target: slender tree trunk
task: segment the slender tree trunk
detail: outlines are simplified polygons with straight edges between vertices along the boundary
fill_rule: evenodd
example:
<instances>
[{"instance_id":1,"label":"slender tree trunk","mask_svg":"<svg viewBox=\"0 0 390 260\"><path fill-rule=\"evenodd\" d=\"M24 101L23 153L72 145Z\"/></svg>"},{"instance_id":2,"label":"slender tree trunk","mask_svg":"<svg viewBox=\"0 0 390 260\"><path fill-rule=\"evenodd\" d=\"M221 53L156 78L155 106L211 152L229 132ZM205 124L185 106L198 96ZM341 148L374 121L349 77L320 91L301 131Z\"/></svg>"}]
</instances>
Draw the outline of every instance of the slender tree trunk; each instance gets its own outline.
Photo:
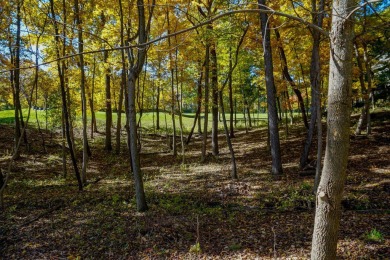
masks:
<instances>
[{"instance_id":1,"label":"slender tree trunk","mask_svg":"<svg viewBox=\"0 0 390 260\"><path fill-rule=\"evenodd\" d=\"M349 148L350 130L350 121L352 76L353 24L350 14L356 3L354 0L342 0L333 2L332 29L330 35L330 42L331 46L328 97L327 138L324 165L320 182L317 192L317 200L315 221L313 235L311 257L313 259L337 259L336 254L337 242L341 211L341 202L346 176L346 172Z\"/></svg>"},{"instance_id":2,"label":"slender tree trunk","mask_svg":"<svg viewBox=\"0 0 390 260\"><path fill-rule=\"evenodd\" d=\"M20 70L18 69L13 71L13 76L14 98L14 104L15 114L14 112L15 120L15 129L14 136L15 142L14 149L14 153L13 157L16 159L20 159L20 150L15 148L18 144L21 137L21 123L20 119L19 114L21 110L20 97ZM16 15L17 15L16 20L16 39L14 53L15 53L14 68L20 68L20 61L21 39L21 10L22 0L17 0Z\"/></svg>"},{"instance_id":3,"label":"slender tree trunk","mask_svg":"<svg viewBox=\"0 0 390 260\"><path fill-rule=\"evenodd\" d=\"M220 106L222 117L224 128L226 139L228 145L231 158L232 169L231 176L233 179L237 179L238 177L237 172L237 168L236 164L235 155L231 140L229 133L229 129L227 125L227 122L224 108L223 101L222 89L219 94L219 98ZM230 68L230 71L232 71L232 68Z\"/></svg>"},{"instance_id":4,"label":"slender tree trunk","mask_svg":"<svg viewBox=\"0 0 390 260\"><path fill-rule=\"evenodd\" d=\"M170 51L169 55L169 59L171 64L170 73L171 71L171 115L173 132L172 135L172 151L174 156L178 155L177 154L176 128L175 119L175 99L174 80L174 74L173 61L172 54ZM169 11L168 8L166 14L167 18L168 34L170 34L170 26ZM168 45L170 49L171 47L171 41L169 36L168 41Z\"/></svg>"},{"instance_id":5,"label":"slender tree trunk","mask_svg":"<svg viewBox=\"0 0 390 260\"><path fill-rule=\"evenodd\" d=\"M297 86L295 82L292 78L289 72L286 55L285 54L284 49L281 42L279 30L275 29L275 34L277 39L279 43L278 46L279 53L282 64L282 68L283 76L289 83L298 99L299 104L303 121L306 128L308 129L309 127L307 117L306 118L305 106L301 93Z\"/></svg>"},{"instance_id":6,"label":"slender tree trunk","mask_svg":"<svg viewBox=\"0 0 390 260\"><path fill-rule=\"evenodd\" d=\"M88 91L89 95L89 102L91 114L91 129L90 135L93 140L94 137L94 132L97 132L97 128L96 117L94 109L94 93L95 85L96 67L96 60L95 56L93 61L92 78L92 85L91 92Z\"/></svg>"},{"instance_id":7,"label":"slender tree trunk","mask_svg":"<svg viewBox=\"0 0 390 260\"><path fill-rule=\"evenodd\" d=\"M148 209L145 196L143 181L137 144L137 132L136 117L135 100L136 96L135 94L136 82L141 72L145 61L146 55L146 48L139 48L138 53L136 57L136 62L129 71L128 82L128 102L129 110L128 114L129 120L129 130L130 152L136 195L137 207L138 211L142 212ZM138 26L139 30L138 39L138 44L144 44L147 40L147 34L145 16L144 4L143 0L137 0L138 18Z\"/></svg>"},{"instance_id":8,"label":"slender tree trunk","mask_svg":"<svg viewBox=\"0 0 390 260\"><path fill-rule=\"evenodd\" d=\"M268 28L268 16L264 13L260 14L261 27L263 42L264 59L265 67L265 72L267 95L268 118L269 122L270 142L271 146L272 166L271 171L273 175L279 175L283 173L282 167L280 145L278 123L278 119L276 107L276 97L273 72L272 54L270 40L270 31ZM260 9L266 9L263 7L265 4L265 0L260 0L257 2L261 5Z\"/></svg>"},{"instance_id":9,"label":"slender tree trunk","mask_svg":"<svg viewBox=\"0 0 390 260\"><path fill-rule=\"evenodd\" d=\"M207 44L206 45L205 51L206 50L204 67L205 71L205 94L204 101L205 99L204 112L204 117L203 138L202 150L201 161L205 163L206 157L207 140L208 126L208 114L209 104L208 106L209 100L209 72L210 68L209 64L210 64L209 60L210 60L209 56L210 52L210 46L211 45Z\"/></svg>"},{"instance_id":10,"label":"slender tree trunk","mask_svg":"<svg viewBox=\"0 0 390 260\"><path fill-rule=\"evenodd\" d=\"M364 72L363 68L361 55L360 55L357 44L355 44L355 51L356 59L359 70L359 80L361 87L361 91L363 95L365 101L368 99L368 95L364 79ZM360 135L362 130L362 128L367 118L366 111L367 113L368 107L368 102L365 102L360 115L355 132L355 135Z\"/></svg>"},{"instance_id":11,"label":"slender tree trunk","mask_svg":"<svg viewBox=\"0 0 390 260\"><path fill-rule=\"evenodd\" d=\"M115 150L116 154L120 154L121 146L121 139L122 117L123 102L124 96L124 90L126 87L126 67L125 52L122 48L121 53L122 70L121 73L121 84L120 88L118 104L117 113L117 119L116 140L116 145ZM119 5L120 23L120 39L121 47L124 47L124 22L123 13L122 0L118 0Z\"/></svg>"},{"instance_id":12,"label":"slender tree trunk","mask_svg":"<svg viewBox=\"0 0 390 260\"><path fill-rule=\"evenodd\" d=\"M365 105L364 107L366 111L367 123L366 131L367 135L371 135L371 119L370 110L372 95L372 83L371 66L371 62L367 49L367 44L363 43L364 53L364 58L366 70L367 84L367 95L365 101Z\"/></svg>"},{"instance_id":13,"label":"slender tree trunk","mask_svg":"<svg viewBox=\"0 0 390 260\"><path fill-rule=\"evenodd\" d=\"M78 186L80 191L83 189L83 185L77 165L77 161L75 156L74 151L73 145L70 133L70 127L68 111L67 101L65 89L65 85L64 70L65 62L58 60L57 65L58 72L60 80L61 96L63 105L62 106L63 111L64 115L65 125L65 131L68 144L75 173L78 182ZM56 23L54 22L55 38L56 45L55 46L56 55L57 59L61 58L60 57L60 53L59 48L60 42L59 31ZM54 9L54 0L50 0L51 15L54 20L55 22L56 17Z\"/></svg>"},{"instance_id":14,"label":"slender tree trunk","mask_svg":"<svg viewBox=\"0 0 390 260\"><path fill-rule=\"evenodd\" d=\"M202 87L203 73L202 66L200 66L200 74L197 86L197 109L193 125L187 139L186 144L188 145L190 141L196 125L197 121L197 119L199 123L200 121L201 105L202 101Z\"/></svg>"},{"instance_id":15,"label":"slender tree trunk","mask_svg":"<svg viewBox=\"0 0 390 260\"><path fill-rule=\"evenodd\" d=\"M160 113L159 109L160 103L160 89L161 89L160 85L160 81L158 81L157 86L156 103L156 130L159 130L160 128ZM160 73L161 65L161 60L159 60L158 75L158 79L161 79L161 71Z\"/></svg>"},{"instance_id":16,"label":"slender tree trunk","mask_svg":"<svg viewBox=\"0 0 390 260\"><path fill-rule=\"evenodd\" d=\"M83 184L85 185L87 181L86 174L88 163L88 152L89 146L88 148L87 127L87 106L85 90L85 81L84 58L84 54L79 55L81 80L80 83L81 94L82 108L82 122L83 128L82 132L83 146L83 154L82 169L81 176ZM79 7L79 1L75 0L75 11L76 19L78 30L78 52L83 53L83 45L84 47L83 37L82 22L81 15Z\"/></svg>"},{"instance_id":17,"label":"slender tree trunk","mask_svg":"<svg viewBox=\"0 0 390 260\"><path fill-rule=\"evenodd\" d=\"M211 77L212 99L212 153L215 157L219 154L218 135L218 84L217 65L217 61L216 44L214 41L211 45L210 51L211 69Z\"/></svg>"},{"instance_id":18,"label":"slender tree trunk","mask_svg":"<svg viewBox=\"0 0 390 260\"><path fill-rule=\"evenodd\" d=\"M230 118L229 122L230 138L234 138L235 137L234 132L233 116L234 112L233 97L232 77L232 73L230 73L229 76L228 80L229 94L229 106ZM231 45L229 48L229 70L232 70L232 54Z\"/></svg>"},{"instance_id":19,"label":"slender tree trunk","mask_svg":"<svg viewBox=\"0 0 390 260\"><path fill-rule=\"evenodd\" d=\"M111 134L112 120L111 92L110 88L111 88L110 78L111 80L111 71L108 64L108 53L106 50L104 53L104 61L107 66L105 73L105 87L106 107L106 122L105 129L106 133L105 140L105 150L110 151L112 150Z\"/></svg>"},{"instance_id":20,"label":"slender tree trunk","mask_svg":"<svg viewBox=\"0 0 390 260\"><path fill-rule=\"evenodd\" d=\"M320 44L321 36L319 31L313 30L312 33L313 41L311 61L310 71L311 93L312 98L311 113L310 123L305 142L303 151L300 158L300 167L303 168L305 167L307 163L314 134L316 121L317 117L317 109L319 109L320 103L319 104L320 96L320 68ZM313 23L321 27L322 27L324 12L324 0L320 0L319 7L318 9L317 6L316 0L312 0L313 19Z\"/></svg>"}]
</instances>

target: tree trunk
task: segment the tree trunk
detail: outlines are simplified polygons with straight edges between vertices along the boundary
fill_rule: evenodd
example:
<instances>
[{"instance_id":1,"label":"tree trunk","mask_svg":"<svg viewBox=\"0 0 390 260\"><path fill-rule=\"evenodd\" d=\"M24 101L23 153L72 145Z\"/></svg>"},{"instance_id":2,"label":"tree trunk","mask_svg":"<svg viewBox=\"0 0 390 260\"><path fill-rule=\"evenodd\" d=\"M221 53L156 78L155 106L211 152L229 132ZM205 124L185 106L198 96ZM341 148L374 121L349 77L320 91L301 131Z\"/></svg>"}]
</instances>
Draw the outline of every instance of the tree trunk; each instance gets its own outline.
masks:
<instances>
[{"instance_id":1,"label":"tree trunk","mask_svg":"<svg viewBox=\"0 0 390 260\"><path fill-rule=\"evenodd\" d=\"M263 42L264 59L265 67L265 76L266 82L267 100L269 127L270 139L272 162L272 169L271 171L273 175L279 175L283 173L282 167L280 145L278 123L278 117L276 107L276 94L274 82L273 69L272 54L270 40L270 31L268 28L268 15L264 13L261 13L260 16L261 27ZM260 0L257 2L261 5L260 9L266 9L263 7L265 4L265 0Z\"/></svg>"},{"instance_id":2,"label":"tree trunk","mask_svg":"<svg viewBox=\"0 0 390 260\"><path fill-rule=\"evenodd\" d=\"M65 83L64 72L65 62L58 60L57 63L57 67L60 80L61 95L63 106L62 104L62 108L64 116L65 124L65 129L66 137L70 152L73 166L78 183L78 185L80 192L83 188L83 185L77 165L77 161L74 153L74 149L71 137L70 130L70 126L68 110L66 93L65 88ZM56 44L55 48L57 60L60 58L60 53L59 48L60 42L59 31L56 23L54 22L54 26L55 34L54 36ZM54 9L54 0L50 0L51 14L54 20L56 16Z\"/></svg>"},{"instance_id":3,"label":"tree trunk","mask_svg":"<svg viewBox=\"0 0 390 260\"><path fill-rule=\"evenodd\" d=\"M132 165L134 180L136 195L137 207L138 211L142 212L147 210L148 208L146 201L143 182L138 149L137 146L137 128L136 124L135 93L136 81L139 75L142 70L145 60L146 56L146 48L139 48L138 53L136 57L136 62L129 71L128 82L128 102L129 110L128 114L129 120L129 139L130 153ZM137 0L139 37L138 35L138 44L144 44L147 40L147 33L145 25L145 15L144 4L143 0Z\"/></svg>"},{"instance_id":4,"label":"tree trunk","mask_svg":"<svg viewBox=\"0 0 390 260\"><path fill-rule=\"evenodd\" d=\"M208 106L209 100L209 68L210 70L209 61L210 46L211 45L207 44L206 45L205 52L206 50L204 67L205 71L205 94L204 101L205 99L204 112L204 118L203 137L202 152L201 157L201 161L205 163L206 157L207 138L208 128L208 112L209 104Z\"/></svg>"},{"instance_id":5,"label":"tree trunk","mask_svg":"<svg viewBox=\"0 0 390 260\"><path fill-rule=\"evenodd\" d=\"M330 42L331 46L328 97L327 138L324 165L320 182L317 192L317 200L315 221L313 235L311 257L313 259L337 259L336 254L337 242L341 211L341 200L345 181L349 147L351 98L352 74L352 56L353 24L349 14L356 4L354 0L341 0L333 2L332 29L330 35Z\"/></svg>"},{"instance_id":6,"label":"tree trunk","mask_svg":"<svg viewBox=\"0 0 390 260\"><path fill-rule=\"evenodd\" d=\"M219 154L218 135L218 85L217 64L216 44L217 43L213 42L210 49L211 69L211 76L212 98L212 153L215 157Z\"/></svg>"},{"instance_id":7,"label":"tree trunk","mask_svg":"<svg viewBox=\"0 0 390 260\"><path fill-rule=\"evenodd\" d=\"M112 117L111 95L110 85L111 75L111 71L108 64L108 53L106 50L104 53L104 63L105 63L107 67L105 73L105 88L106 108L106 112L105 137L105 150L110 151L112 150L111 137Z\"/></svg>"},{"instance_id":8,"label":"tree trunk","mask_svg":"<svg viewBox=\"0 0 390 260\"><path fill-rule=\"evenodd\" d=\"M366 121L367 117L366 113L368 109L368 102L366 102L369 97L365 84L364 77L364 72L362 63L362 59L360 53L359 53L357 44L355 44L355 51L356 59L359 70L359 80L361 87L361 91L365 101L364 105L361 111L361 114L358 121L357 126L355 130L355 135L360 135L364 124Z\"/></svg>"},{"instance_id":9,"label":"tree trunk","mask_svg":"<svg viewBox=\"0 0 390 260\"><path fill-rule=\"evenodd\" d=\"M229 75L228 81L229 91L229 104L230 118L229 122L230 138L234 138L235 137L234 132L233 116L234 112L233 99L232 74L231 72ZM229 49L229 70L232 70L232 51L230 46Z\"/></svg>"},{"instance_id":10,"label":"tree trunk","mask_svg":"<svg viewBox=\"0 0 390 260\"><path fill-rule=\"evenodd\" d=\"M200 66L200 74L197 86L197 109L193 125L187 139L186 144L188 145L190 141L196 125L198 119L199 123L200 121L201 106L202 98L202 87L203 73L202 66Z\"/></svg>"},{"instance_id":11,"label":"tree trunk","mask_svg":"<svg viewBox=\"0 0 390 260\"><path fill-rule=\"evenodd\" d=\"M20 159L20 150L15 148L18 144L21 137L21 125L19 114L21 110L20 95L20 70L18 69L13 71L13 76L14 98L15 120L15 129L14 136L15 142L14 149L14 153L13 157L16 159ZM17 4L16 31L15 53L14 68L20 68L21 36L21 4L22 6L21 0L17 0Z\"/></svg>"},{"instance_id":12,"label":"tree trunk","mask_svg":"<svg viewBox=\"0 0 390 260\"><path fill-rule=\"evenodd\" d=\"M364 58L366 70L367 84L367 95L365 100L365 104L364 109L365 107L367 120L366 134L369 135L371 134L371 120L370 109L372 94L372 84L371 65L371 60L368 53L367 48L367 44L365 43L363 44L364 52Z\"/></svg>"},{"instance_id":13,"label":"tree trunk","mask_svg":"<svg viewBox=\"0 0 390 260\"><path fill-rule=\"evenodd\" d=\"M312 33L313 41L311 61L310 71L311 93L312 98L310 123L305 142L303 151L300 158L300 168L304 168L307 163L313 138L317 116L317 109L319 109L320 103L319 104L320 96L320 68L320 44L321 36L319 31L313 30ZM313 19L313 23L321 27L323 22L324 4L324 0L320 0L319 8L317 8L316 0L312 0Z\"/></svg>"},{"instance_id":14,"label":"tree trunk","mask_svg":"<svg viewBox=\"0 0 390 260\"><path fill-rule=\"evenodd\" d=\"M83 148L83 154L82 167L81 178L84 185L86 184L87 180L86 175L86 171L88 163L88 152L89 146L88 148L87 129L87 109L85 89L85 80L84 59L84 55L80 53L79 57L80 67L80 73L81 77L80 82L81 95L82 107L82 122L83 128L82 132ZM83 38L82 21L79 6L78 0L75 0L75 9L76 21L78 29L78 52L83 54L83 45L84 47Z\"/></svg>"},{"instance_id":15,"label":"tree trunk","mask_svg":"<svg viewBox=\"0 0 390 260\"><path fill-rule=\"evenodd\" d=\"M94 109L94 93L95 85L96 67L96 59L94 55L92 74L92 86L91 91L90 93L87 87L87 89L89 102L91 114L91 124L90 135L93 140L94 137L94 132L97 132L97 128L96 117Z\"/></svg>"},{"instance_id":16,"label":"tree trunk","mask_svg":"<svg viewBox=\"0 0 390 260\"><path fill-rule=\"evenodd\" d=\"M157 85L156 102L156 130L159 130L160 128L160 114L159 110L160 102L160 81L158 81ZM159 62L158 75L158 79L162 78L161 77L160 71L161 67L161 59Z\"/></svg>"},{"instance_id":17,"label":"tree trunk","mask_svg":"<svg viewBox=\"0 0 390 260\"><path fill-rule=\"evenodd\" d=\"M225 112L223 102L223 100L222 89L219 93L219 98L220 106L224 128L226 139L231 157L231 161L232 167L231 176L233 179L237 179L238 177L237 172L237 168L236 163L234 150L232 145L231 138L229 134L229 130L227 124ZM230 71L232 71L232 68L230 68Z\"/></svg>"},{"instance_id":18,"label":"tree trunk","mask_svg":"<svg viewBox=\"0 0 390 260\"><path fill-rule=\"evenodd\" d=\"M173 61L172 54L173 53L169 52L169 59L171 66L170 70L171 72L171 115L173 132L172 133L172 148L173 156L177 155L176 127L175 120L175 99L174 80L174 74ZM170 34L170 27L169 10L167 9L166 13L167 19L167 23L168 29L167 33ZM171 47L171 41L169 36L168 41L169 50Z\"/></svg>"}]
</instances>

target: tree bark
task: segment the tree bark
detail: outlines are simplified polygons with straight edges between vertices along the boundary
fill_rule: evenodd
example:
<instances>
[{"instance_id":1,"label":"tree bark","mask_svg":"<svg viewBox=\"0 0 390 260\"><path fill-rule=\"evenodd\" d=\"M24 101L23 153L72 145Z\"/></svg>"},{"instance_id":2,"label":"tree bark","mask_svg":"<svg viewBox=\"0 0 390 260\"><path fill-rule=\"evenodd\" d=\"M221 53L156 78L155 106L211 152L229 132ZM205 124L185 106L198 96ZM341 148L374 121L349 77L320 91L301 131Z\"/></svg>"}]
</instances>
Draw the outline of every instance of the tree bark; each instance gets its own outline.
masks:
<instances>
[{"instance_id":1,"label":"tree bark","mask_svg":"<svg viewBox=\"0 0 390 260\"><path fill-rule=\"evenodd\" d=\"M320 182L316 196L317 200L315 220L313 235L311 255L311 259L336 259L337 240L340 221L341 209L341 202L346 176L346 172L349 148L351 98L352 74L352 58L353 24L349 13L356 4L354 0L342 0L333 2L332 28L330 35L330 42L331 46L328 97L327 138L324 165Z\"/></svg>"},{"instance_id":2,"label":"tree bark","mask_svg":"<svg viewBox=\"0 0 390 260\"><path fill-rule=\"evenodd\" d=\"M13 71L13 83L14 93L13 91L14 97L14 104L15 114L14 112L15 120L15 128L14 137L15 141L14 148L14 153L13 157L16 159L20 159L20 150L15 148L18 144L21 137L21 119L19 115L21 110L20 95L20 70L18 69ZM20 61L21 39L21 10L22 0L17 0L16 15L16 39L14 53L15 53L14 65L15 69L20 67Z\"/></svg>"},{"instance_id":3,"label":"tree bark","mask_svg":"<svg viewBox=\"0 0 390 260\"><path fill-rule=\"evenodd\" d=\"M206 43L205 53L206 51L205 58L204 68L205 70L205 94L204 101L205 99L204 112L204 118L203 137L202 152L201 157L201 161L205 163L206 157L207 140L208 126L208 114L209 104L208 106L209 100L209 68L210 70L209 62L210 58L209 57L210 49L210 45Z\"/></svg>"},{"instance_id":4,"label":"tree bark","mask_svg":"<svg viewBox=\"0 0 390 260\"><path fill-rule=\"evenodd\" d=\"M217 65L217 61L216 44L214 41L211 45L210 51L211 65L211 76L212 98L212 153L215 157L219 154L218 135L218 84Z\"/></svg>"},{"instance_id":5,"label":"tree bark","mask_svg":"<svg viewBox=\"0 0 390 260\"><path fill-rule=\"evenodd\" d=\"M313 29L312 33L313 41L311 61L310 71L311 93L312 100L311 109L311 115L309 128L307 133L307 137L305 141L304 148L300 158L300 168L304 168L307 163L314 134L316 121L317 121L317 110L321 104L319 103L320 97L320 71L320 44L321 36L319 31ZM316 0L312 0L312 9L313 23L319 26L317 27L322 27L324 12L324 0L320 0L319 9L317 6Z\"/></svg>"},{"instance_id":6,"label":"tree bark","mask_svg":"<svg viewBox=\"0 0 390 260\"><path fill-rule=\"evenodd\" d=\"M83 148L83 154L82 167L81 178L84 185L86 184L87 180L86 176L86 172L88 164L88 152L89 146L88 148L87 127L87 109L85 89L85 80L84 59L84 55L80 53L79 57L80 67L80 76L81 74L80 83L81 94L82 108L82 122L83 128L82 132ZM78 29L78 52L83 54L83 48L84 44L83 39L82 20L79 5L79 1L75 0L74 5L75 3L75 9L76 21Z\"/></svg>"},{"instance_id":7,"label":"tree bark","mask_svg":"<svg viewBox=\"0 0 390 260\"><path fill-rule=\"evenodd\" d=\"M278 118L276 106L276 94L275 92L273 71L272 54L270 40L270 31L268 27L268 15L264 13L261 13L260 16L261 27L263 43L263 47L265 68L266 89L267 93L267 101L268 113L269 125L270 139L272 162L272 169L271 171L273 175L279 175L283 173L282 167L280 145L278 123ZM265 4L265 0L260 0L257 2L261 5L259 9L266 9L263 7Z\"/></svg>"},{"instance_id":8,"label":"tree bark","mask_svg":"<svg viewBox=\"0 0 390 260\"><path fill-rule=\"evenodd\" d=\"M130 68L129 72L128 81L128 103L129 131L129 142L134 180L136 194L137 210L141 212L146 211L148 208L146 201L145 195L142 175L139 156L139 152L137 146L137 127L136 123L135 94L136 82L143 67L145 61L147 49L144 47L138 49L138 53L136 57L136 61L134 65ZM141 44L145 43L147 40L147 36L145 16L144 4L143 0L137 0L138 18L138 28L139 30L138 43Z\"/></svg>"},{"instance_id":9,"label":"tree bark","mask_svg":"<svg viewBox=\"0 0 390 260\"><path fill-rule=\"evenodd\" d=\"M197 109L193 125L187 139L186 144L188 145L190 141L194 131L197 121L200 121L201 106L202 100L202 87L203 73L202 66L200 66L200 75L198 80L197 89Z\"/></svg>"},{"instance_id":10,"label":"tree bark","mask_svg":"<svg viewBox=\"0 0 390 260\"><path fill-rule=\"evenodd\" d=\"M91 123L90 134L92 140L94 137L94 132L97 132L96 115L95 116L94 105L94 92L95 86L96 68L96 61L95 56L93 61L92 76L92 85L91 90L90 92L88 87L87 88L88 98L90 107L91 115ZM88 84L86 85L87 87L88 85Z\"/></svg>"},{"instance_id":11,"label":"tree bark","mask_svg":"<svg viewBox=\"0 0 390 260\"><path fill-rule=\"evenodd\" d=\"M112 120L111 91L111 81L110 83L111 77L111 71L109 67L108 60L108 53L106 50L104 53L104 63L105 63L107 67L105 71L105 85L106 111L106 115L105 136L105 150L110 151L112 150L111 135Z\"/></svg>"},{"instance_id":12,"label":"tree bark","mask_svg":"<svg viewBox=\"0 0 390 260\"><path fill-rule=\"evenodd\" d=\"M65 62L58 60L57 65L58 72L60 80L61 95L63 106L62 104L62 108L64 116L65 124L65 129L66 137L70 152L72 162L77 180L78 181L78 185L80 192L83 188L83 185L77 165L77 161L74 152L73 143L71 137L70 130L70 126L68 110L66 93L65 89L65 85L64 70ZM56 17L54 9L54 0L50 0L51 15L54 20L54 27L55 33L54 37L56 43L55 48L57 60L60 58L60 53L59 49L60 41L59 32L57 24L55 21Z\"/></svg>"},{"instance_id":13,"label":"tree bark","mask_svg":"<svg viewBox=\"0 0 390 260\"><path fill-rule=\"evenodd\" d=\"M174 79L174 74L173 61L172 54L173 53L169 52L169 59L171 66L170 70L171 74L171 115L173 132L172 135L172 151L174 156L177 156L177 148L176 133L175 112L175 100ZM168 34L171 34L170 27L169 10L167 9L166 13L168 30L167 31ZM171 43L170 36L168 39L168 44L170 50L171 47Z\"/></svg>"}]
</instances>

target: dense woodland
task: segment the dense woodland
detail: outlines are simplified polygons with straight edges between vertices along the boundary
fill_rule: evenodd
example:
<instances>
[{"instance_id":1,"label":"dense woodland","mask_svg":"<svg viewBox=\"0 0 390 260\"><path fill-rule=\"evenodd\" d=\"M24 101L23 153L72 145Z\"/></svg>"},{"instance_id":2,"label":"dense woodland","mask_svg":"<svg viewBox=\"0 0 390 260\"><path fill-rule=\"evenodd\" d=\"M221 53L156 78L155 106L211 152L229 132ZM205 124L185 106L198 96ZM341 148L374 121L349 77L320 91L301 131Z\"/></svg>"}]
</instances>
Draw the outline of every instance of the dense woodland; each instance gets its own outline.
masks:
<instances>
[{"instance_id":1,"label":"dense woodland","mask_svg":"<svg viewBox=\"0 0 390 260\"><path fill-rule=\"evenodd\" d=\"M390 83L390 5L388 1L319 0L305 1L219 1L93 0L0 0L0 256L5 259L58 258L177 258L181 259L298 258L325 259L386 258L390 253L389 205Z\"/></svg>"}]
</instances>

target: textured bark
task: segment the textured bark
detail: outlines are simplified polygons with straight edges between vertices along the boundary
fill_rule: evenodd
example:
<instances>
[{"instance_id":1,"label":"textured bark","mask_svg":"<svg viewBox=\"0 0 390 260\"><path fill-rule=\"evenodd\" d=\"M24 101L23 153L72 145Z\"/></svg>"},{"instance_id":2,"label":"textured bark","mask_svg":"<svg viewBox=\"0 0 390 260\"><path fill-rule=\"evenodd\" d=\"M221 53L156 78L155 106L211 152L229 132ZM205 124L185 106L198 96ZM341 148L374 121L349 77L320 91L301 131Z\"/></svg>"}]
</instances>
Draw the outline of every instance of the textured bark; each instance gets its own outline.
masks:
<instances>
[{"instance_id":1,"label":"textured bark","mask_svg":"<svg viewBox=\"0 0 390 260\"><path fill-rule=\"evenodd\" d=\"M121 140L122 118L123 101L124 97L124 90L126 87L126 67L125 52L122 48L121 52L122 71L121 72L121 81L119 97L117 111L117 119L116 140L115 153L120 155L121 145ZM124 28L123 13L122 0L118 0L119 5L120 23L120 42L122 47L124 46Z\"/></svg>"},{"instance_id":2,"label":"textured bark","mask_svg":"<svg viewBox=\"0 0 390 260\"><path fill-rule=\"evenodd\" d=\"M81 178L84 185L86 184L87 180L86 175L86 171L88 164L88 152L89 146L88 148L87 129L87 103L85 89L85 80L84 59L84 55L80 53L79 57L80 69L80 76L81 74L80 83L81 94L82 108L82 124L83 128L82 130L83 150L82 169L81 174ZM75 0L74 5L75 3L75 9L76 21L78 29L78 52L83 53L83 49L84 44L83 39L83 32L81 15L79 7L79 1Z\"/></svg>"},{"instance_id":3,"label":"textured bark","mask_svg":"<svg viewBox=\"0 0 390 260\"><path fill-rule=\"evenodd\" d=\"M61 95L62 101L62 108L64 116L66 137L71 156L71 158L75 173L78 183L79 190L83 190L83 185L77 165L77 161L75 156L73 144L70 132L70 126L69 117L65 87L64 69L65 63L63 60L62 63L58 60L57 62L57 66L60 82ZM54 21L54 26L55 34L54 38L56 43L55 48L56 55L57 59L61 58L60 57L60 53L59 48L60 42L59 31L56 23ZM50 0L51 17L56 17L54 9L54 0Z\"/></svg>"},{"instance_id":4,"label":"textured bark","mask_svg":"<svg viewBox=\"0 0 390 260\"><path fill-rule=\"evenodd\" d=\"M276 106L276 102L273 71L272 54L270 40L270 31L267 24L268 18L268 14L261 13L260 16L261 27L263 43L263 47L265 68L266 89L267 93L267 103L268 111L269 127L270 139L272 162L272 169L271 171L273 175L279 175L283 173L282 167L280 145L278 123L278 119ZM265 5L265 0L259 0L259 4L263 6ZM259 8L264 9L264 6Z\"/></svg>"},{"instance_id":5,"label":"textured bark","mask_svg":"<svg viewBox=\"0 0 390 260\"><path fill-rule=\"evenodd\" d=\"M317 120L317 110L320 106L320 79L321 81L320 72L320 45L321 35L319 31L313 29L312 33L313 41L311 61L310 71L311 95L312 99L311 110L311 115L309 127L303 150L301 154L300 161L300 167L303 168L306 166L308 159ZM323 20L324 6L324 0L320 0L319 8L317 8L316 0L312 0L312 19L314 24L318 25L318 27L322 27Z\"/></svg>"},{"instance_id":6,"label":"textured bark","mask_svg":"<svg viewBox=\"0 0 390 260\"><path fill-rule=\"evenodd\" d=\"M88 97L88 101L90 108L91 117L91 121L90 136L92 140L94 137L94 132L97 132L97 128L96 119L94 108L94 93L95 87L96 67L96 61L95 57L94 57L92 69L92 86L91 90L89 89L88 84L86 84L86 88Z\"/></svg>"},{"instance_id":7,"label":"textured bark","mask_svg":"<svg viewBox=\"0 0 390 260\"><path fill-rule=\"evenodd\" d=\"M211 71L211 77L212 99L212 153L215 157L219 154L218 135L218 85L217 64L217 59L216 46L215 42L213 42L210 49Z\"/></svg>"},{"instance_id":8,"label":"textured bark","mask_svg":"<svg viewBox=\"0 0 390 260\"><path fill-rule=\"evenodd\" d=\"M174 80L174 71L172 54L170 51L169 55L169 59L171 64L171 70L170 68L171 76L171 115L173 132L172 137L172 151L174 156L178 155L177 154L176 128L175 119L175 99ZM166 13L168 30L167 31L168 34L170 34L170 27L169 10L167 9ZM171 41L169 36L168 41L169 50L171 47Z\"/></svg>"},{"instance_id":9,"label":"textured bark","mask_svg":"<svg viewBox=\"0 0 390 260\"><path fill-rule=\"evenodd\" d=\"M228 80L229 92L229 113L230 111L229 129L230 133L229 131L230 138L234 138L235 137L234 132L234 125L233 121L234 111L233 99L232 74L229 74ZM231 47L229 47L229 70L232 70L232 54Z\"/></svg>"},{"instance_id":10,"label":"textured bark","mask_svg":"<svg viewBox=\"0 0 390 260\"><path fill-rule=\"evenodd\" d=\"M208 114L209 104L208 106L209 100L209 71L210 67L209 64L210 45L206 43L205 53L206 51L205 57L205 61L204 65L205 73L204 71L205 77L205 94L204 98L205 102L204 109L204 119L203 136L203 140L201 157L201 161L205 163L206 157L207 140L208 120Z\"/></svg>"},{"instance_id":11,"label":"textured bark","mask_svg":"<svg viewBox=\"0 0 390 260\"><path fill-rule=\"evenodd\" d=\"M15 148L18 144L21 137L21 121L20 113L21 109L20 96L20 70L18 69L11 74L11 77L13 76L13 80L12 77L11 80L13 83L13 95L15 114L14 112L15 118L15 128L14 137L15 141L13 158L17 159L20 158L20 150ZM14 64L15 69L20 67L20 60L21 38L21 4L22 6L21 0L18 0L16 10L17 8L16 19L16 39L14 53L15 53Z\"/></svg>"},{"instance_id":12,"label":"textured bark","mask_svg":"<svg viewBox=\"0 0 390 260\"><path fill-rule=\"evenodd\" d=\"M146 48L139 48L138 53L136 57L137 59L134 65L130 68L129 72L128 81L128 97L127 95L128 103L129 132L129 143L131 160L136 194L137 210L141 212L146 211L148 208L146 201L143 182L138 149L137 144L138 139L137 135L136 114L135 103L136 94L135 96L136 81L139 76L146 58ZM141 44L147 42L147 33L145 25L146 24L145 17L144 3L143 0L137 0L138 18L138 24L139 32L138 43Z\"/></svg>"},{"instance_id":13,"label":"textured bark","mask_svg":"<svg viewBox=\"0 0 390 260\"><path fill-rule=\"evenodd\" d=\"M346 176L346 172L349 147L349 135L351 102L352 70L352 57L353 23L349 13L356 4L354 0L341 0L333 2L332 28L330 36L330 40L331 46L328 97L327 139L324 165L320 182L317 192L317 200L315 220L313 235L311 257L313 259L336 259L337 240L340 221L341 209L341 202Z\"/></svg>"},{"instance_id":14,"label":"textured bark","mask_svg":"<svg viewBox=\"0 0 390 260\"><path fill-rule=\"evenodd\" d=\"M111 97L111 71L109 67L107 67L105 73L105 87L106 109L105 140L105 150L110 151L112 150L111 134L112 120L112 109L111 102L112 104ZM108 53L106 50L104 53L104 61L108 66Z\"/></svg>"}]
</instances>

